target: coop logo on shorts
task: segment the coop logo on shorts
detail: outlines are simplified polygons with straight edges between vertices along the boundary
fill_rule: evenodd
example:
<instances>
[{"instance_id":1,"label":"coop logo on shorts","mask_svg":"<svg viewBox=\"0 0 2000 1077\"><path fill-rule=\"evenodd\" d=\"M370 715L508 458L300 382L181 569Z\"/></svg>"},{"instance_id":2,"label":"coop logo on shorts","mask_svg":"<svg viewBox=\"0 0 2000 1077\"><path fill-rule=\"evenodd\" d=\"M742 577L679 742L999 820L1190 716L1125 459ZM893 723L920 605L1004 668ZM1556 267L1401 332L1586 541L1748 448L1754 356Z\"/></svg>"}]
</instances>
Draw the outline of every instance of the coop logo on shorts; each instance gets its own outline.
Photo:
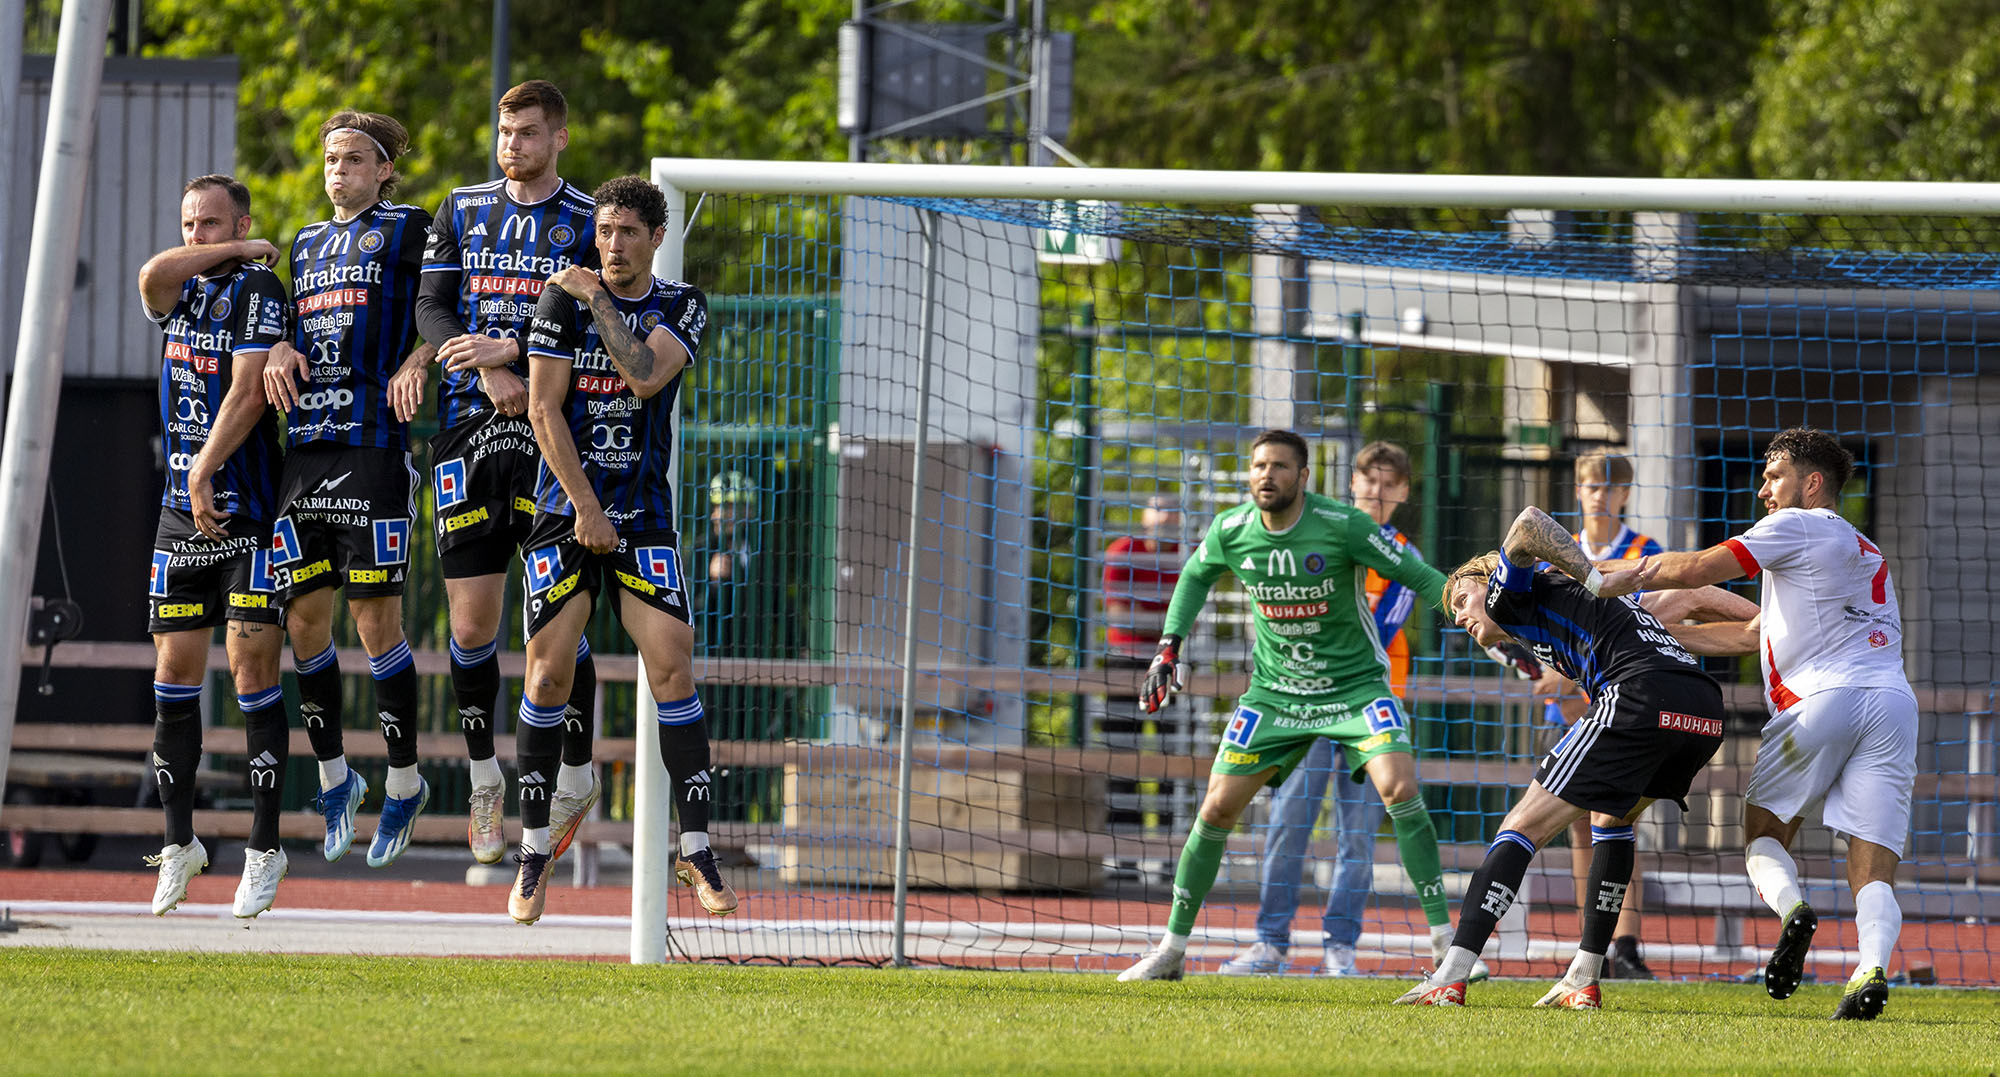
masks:
<instances>
[{"instance_id":1,"label":"coop logo on shorts","mask_svg":"<svg viewBox=\"0 0 2000 1077\"><path fill-rule=\"evenodd\" d=\"M1222 740L1226 744L1247 748L1262 717L1261 712L1245 707L1239 707L1225 728Z\"/></svg>"},{"instance_id":2,"label":"coop logo on shorts","mask_svg":"<svg viewBox=\"0 0 2000 1077\"><path fill-rule=\"evenodd\" d=\"M249 589L253 592L271 593L276 591L275 573L273 568L271 551L258 549L252 551L249 581Z\"/></svg>"},{"instance_id":3,"label":"coop logo on shorts","mask_svg":"<svg viewBox=\"0 0 2000 1077\"><path fill-rule=\"evenodd\" d=\"M374 560L377 565L402 564L408 562L408 545L410 533L410 520L406 518L395 518L375 521L373 526L374 536Z\"/></svg>"},{"instance_id":4,"label":"coop logo on shorts","mask_svg":"<svg viewBox=\"0 0 2000 1077\"><path fill-rule=\"evenodd\" d=\"M547 590L562 572L562 560L559 547L551 545L533 551L526 556L527 589L531 593L538 593Z\"/></svg>"},{"instance_id":5,"label":"coop logo on shorts","mask_svg":"<svg viewBox=\"0 0 2000 1077\"><path fill-rule=\"evenodd\" d=\"M463 459L454 459L438 464L434 470L437 509L442 510L456 506L467 499L465 466Z\"/></svg>"},{"instance_id":6,"label":"coop logo on shorts","mask_svg":"<svg viewBox=\"0 0 2000 1077\"><path fill-rule=\"evenodd\" d=\"M670 546L649 546L637 548L634 553L641 576L647 581L672 592L679 592L682 586L676 550Z\"/></svg>"},{"instance_id":7,"label":"coop logo on shorts","mask_svg":"<svg viewBox=\"0 0 2000 1077\"><path fill-rule=\"evenodd\" d=\"M154 550L152 556L149 596L156 598L166 597L168 593L168 575L171 562L171 555L168 551Z\"/></svg>"},{"instance_id":8,"label":"coop logo on shorts","mask_svg":"<svg viewBox=\"0 0 2000 1077\"><path fill-rule=\"evenodd\" d=\"M1403 728L1403 716L1393 700L1387 697L1378 699L1365 706L1363 713L1371 733L1382 733Z\"/></svg>"},{"instance_id":9,"label":"coop logo on shorts","mask_svg":"<svg viewBox=\"0 0 2000 1077\"><path fill-rule=\"evenodd\" d=\"M373 253L381 249L384 243L384 235L378 230L370 230L359 238L358 245L361 250L368 253Z\"/></svg>"},{"instance_id":10,"label":"coop logo on shorts","mask_svg":"<svg viewBox=\"0 0 2000 1077\"><path fill-rule=\"evenodd\" d=\"M552 228L549 238L552 244L558 248L567 247L576 239L576 233L567 225L560 224Z\"/></svg>"},{"instance_id":11,"label":"coop logo on shorts","mask_svg":"<svg viewBox=\"0 0 2000 1077\"><path fill-rule=\"evenodd\" d=\"M223 295L217 297L209 308L208 315L211 320L218 321L225 321L234 308L228 295Z\"/></svg>"},{"instance_id":12,"label":"coop logo on shorts","mask_svg":"<svg viewBox=\"0 0 2000 1077\"><path fill-rule=\"evenodd\" d=\"M1307 555L1303 563L1304 569L1308 574L1316 576L1322 573L1325 568L1325 558L1320 554L1315 552Z\"/></svg>"},{"instance_id":13,"label":"coop logo on shorts","mask_svg":"<svg viewBox=\"0 0 2000 1077\"><path fill-rule=\"evenodd\" d=\"M303 558L303 550L296 533L293 521L287 517L279 520L273 527L271 547L271 563L277 566L287 566Z\"/></svg>"}]
</instances>

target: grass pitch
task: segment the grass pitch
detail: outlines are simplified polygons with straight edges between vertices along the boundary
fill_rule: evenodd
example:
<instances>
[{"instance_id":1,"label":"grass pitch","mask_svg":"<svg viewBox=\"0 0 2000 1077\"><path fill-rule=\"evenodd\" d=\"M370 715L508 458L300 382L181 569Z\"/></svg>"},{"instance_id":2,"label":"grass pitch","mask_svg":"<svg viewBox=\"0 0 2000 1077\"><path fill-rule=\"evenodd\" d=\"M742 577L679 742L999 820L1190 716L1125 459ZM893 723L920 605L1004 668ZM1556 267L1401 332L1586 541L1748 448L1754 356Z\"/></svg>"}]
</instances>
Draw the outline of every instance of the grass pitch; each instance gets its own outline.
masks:
<instances>
[{"instance_id":1,"label":"grass pitch","mask_svg":"<svg viewBox=\"0 0 2000 1077\"><path fill-rule=\"evenodd\" d=\"M2000 1060L2000 996L1987 991L1893 990L1885 1016L1872 1023L1829 1022L1839 988L1811 985L1779 1004L1753 985L1611 983L1601 1014L1529 1010L1546 985L1533 982L1475 985L1468 1010L1391 1007L1402 981L1198 977L1181 984L1119 985L1109 975L623 965L416 958L155 954L22 948L0 951L2 1071L13 1073L216 1073L705 1072L744 1075L778 1072L1142 1072L1643 1073L1742 1072L1991 1073Z\"/></svg>"}]
</instances>

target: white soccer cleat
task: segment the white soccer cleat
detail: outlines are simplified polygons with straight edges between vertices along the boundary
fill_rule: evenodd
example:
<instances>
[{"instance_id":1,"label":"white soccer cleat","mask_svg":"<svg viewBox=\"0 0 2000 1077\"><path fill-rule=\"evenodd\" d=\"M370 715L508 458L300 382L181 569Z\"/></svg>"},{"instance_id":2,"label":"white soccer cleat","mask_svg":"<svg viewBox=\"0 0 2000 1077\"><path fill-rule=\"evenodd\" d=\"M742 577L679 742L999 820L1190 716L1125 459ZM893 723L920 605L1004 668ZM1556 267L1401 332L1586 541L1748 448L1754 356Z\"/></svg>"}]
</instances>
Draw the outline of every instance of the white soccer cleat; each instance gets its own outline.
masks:
<instances>
[{"instance_id":1,"label":"white soccer cleat","mask_svg":"<svg viewBox=\"0 0 2000 1077\"><path fill-rule=\"evenodd\" d=\"M484 864L499 863L505 852L505 837L503 817L505 785L501 783L490 786L473 786L468 799L468 844L477 862Z\"/></svg>"},{"instance_id":2,"label":"white soccer cleat","mask_svg":"<svg viewBox=\"0 0 2000 1077\"><path fill-rule=\"evenodd\" d=\"M1601 990L1597 981L1577 984L1565 978L1554 985L1534 1006L1545 1008L1560 1008L1578 1010L1602 1010Z\"/></svg>"},{"instance_id":3,"label":"white soccer cleat","mask_svg":"<svg viewBox=\"0 0 2000 1077\"><path fill-rule=\"evenodd\" d=\"M207 867L209 860L206 849L198 838L193 838L185 845L165 845L159 854L145 857L145 863L160 869L151 907L153 915L161 916L175 908L184 900L190 881Z\"/></svg>"},{"instance_id":4,"label":"white soccer cleat","mask_svg":"<svg viewBox=\"0 0 2000 1077\"><path fill-rule=\"evenodd\" d=\"M1407 1005L1449 1007L1464 1007L1466 1000L1466 982L1438 984L1427 978L1393 1001L1393 1005Z\"/></svg>"},{"instance_id":5,"label":"white soccer cleat","mask_svg":"<svg viewBox=\"0 0 2000 1077\"><path fill-rule=\"evenodd\" d=\"M560 858L570 845L580 824L601 795L602 784L593 773L590 788L582 795L556 788L550 797L549 824L551 847L549 858L551 864Z\"/></svg>"},{"instance_id":6,"label":"white soccer cleat","mask_svg":"<svg viewBox=\"0 0 2000 1077\"><path fill-rule=\"evenodd\" d=\"M1138 962L1118 975L1117 982L1131 982L1149 980L1179 981L1184 976L1184 951L1169 949L1164 946L1156 946L1141 957Z\"/></svg>"},{"instance_id":7,"label":"white soccer cleat","mask_svg":"<svg viewBox=\"0 0 2000 1077\"><path fill-rule=\"evenodd\" d=\"M278 885L288 872L289 860L283 848L271 851L247 850L243 876L235 893L232 909L235 918L253 919L273 905Z\"/></svg>"},{"instance_id":8,"label":"white soccer cleat","mask_svg":"<svg viewBox=\"0 0 2000 1077\"><path fill-rule=\"evenodd\" d=\"M1356 959L1356 947L1339 944L1328 944L1325 950L1321 971L1323 975L1335 977L1355 977L1361 975Z\"/></svg>"},{"instance_id":9,"label":"white soccer cleat","mask_svg":"<svg viewBox=\"0 0 2000 1077\"><path fill-rule=\"evenodd\" d=\"M1219 967L1218 972L1224 975L1275 975L1284 972L1288 963L1286 951L1263 941L1257 941L1239 955Z\"/></svg>"},{"instance_id":10,"label":"white soccer cleat","mask_svg":"<svg viewBox=\"0 0 2000 1077\"><path fill-rule=\"evenodd\" d=\"M1431 942L1433 953L1433 972L1442 965L1452 944L1455 931L1450 925L1438 925L1431 928ZM1466 979L1467 984L1486 981L1491 975L1490 969L1482 958L1476 956Z\"/></svg>"}]
</instances>

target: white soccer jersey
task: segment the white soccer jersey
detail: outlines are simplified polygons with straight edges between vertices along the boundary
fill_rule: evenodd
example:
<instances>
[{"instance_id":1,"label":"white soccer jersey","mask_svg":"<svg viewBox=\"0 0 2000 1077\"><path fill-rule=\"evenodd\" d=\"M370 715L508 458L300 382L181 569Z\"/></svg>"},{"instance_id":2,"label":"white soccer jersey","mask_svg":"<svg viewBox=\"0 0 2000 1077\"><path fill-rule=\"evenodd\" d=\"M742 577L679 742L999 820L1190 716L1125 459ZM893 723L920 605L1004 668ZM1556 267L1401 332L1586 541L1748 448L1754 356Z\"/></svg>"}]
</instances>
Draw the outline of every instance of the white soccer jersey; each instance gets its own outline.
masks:
<instances>
[{"instance_id":1,"label":"white soccer jersey","mask_svg":"<svg viewBox=\"0 0 2000 1077\"><path fill-rule=\"evenodd\" d=\"M1867 538L1832 510L1791 508L1776 511L1726 543L1750 577L1763 571L1761 657L1766 696L1773 714L1786 710L1803 697L1835 688L1869 687L1909 689L1903 663L1900 613L1888 567L1880 550Z\"/></svg>"}]
</instances>

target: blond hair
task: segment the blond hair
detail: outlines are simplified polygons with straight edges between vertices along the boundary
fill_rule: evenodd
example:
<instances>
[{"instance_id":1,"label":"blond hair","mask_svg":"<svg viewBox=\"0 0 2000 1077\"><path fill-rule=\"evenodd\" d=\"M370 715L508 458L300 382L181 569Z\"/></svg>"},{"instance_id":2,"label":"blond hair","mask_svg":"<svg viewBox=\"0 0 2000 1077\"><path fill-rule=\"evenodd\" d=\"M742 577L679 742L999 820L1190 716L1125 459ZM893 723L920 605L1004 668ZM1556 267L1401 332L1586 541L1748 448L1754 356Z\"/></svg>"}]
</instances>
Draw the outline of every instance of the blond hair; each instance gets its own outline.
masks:
<instances>
[{"instance_id":1,"label":"blond hair","mask_svg":"<svg viewBox=\"0 0 2000 1077\"><path fill-rule=\"evenodd\" d=\"M1468 581L1485 582L1499 569L1501 555L1500 551L1489 551L1468 560L1456 568L1448 575L1442 595L1443 606L1449 616L1452 602L1458 589Z\"/></svg>"}]
</instances>

